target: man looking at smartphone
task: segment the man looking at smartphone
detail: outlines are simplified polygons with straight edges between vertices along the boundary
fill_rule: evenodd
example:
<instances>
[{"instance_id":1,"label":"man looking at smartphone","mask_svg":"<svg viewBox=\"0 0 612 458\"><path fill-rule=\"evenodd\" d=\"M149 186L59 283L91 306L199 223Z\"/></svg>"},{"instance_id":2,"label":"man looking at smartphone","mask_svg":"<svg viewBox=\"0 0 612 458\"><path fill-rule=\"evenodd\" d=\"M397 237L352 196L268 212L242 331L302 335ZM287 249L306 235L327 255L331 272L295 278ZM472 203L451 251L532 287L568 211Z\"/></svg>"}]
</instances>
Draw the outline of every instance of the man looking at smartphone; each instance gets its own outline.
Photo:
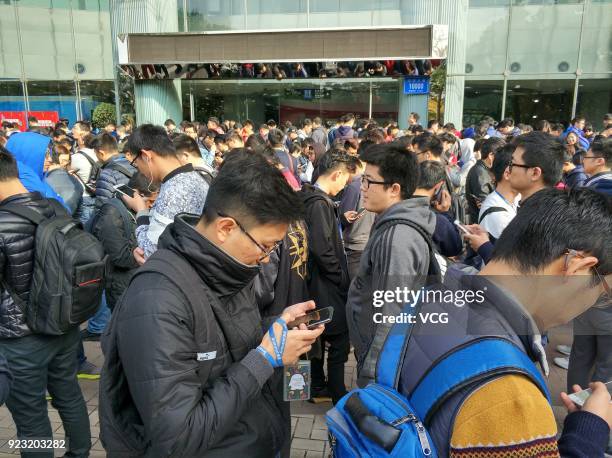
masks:
<instances>
[{"instance_id":1,"label":"man looking at smartphone","mask_svg":"<svg viewBox=\"0 0 612 458\"><path fill-rule=\"evenodd\" d=\"M257 154L227 162L211 186L203 215L178 215L159 240L159 249L136 274L113 312L113 318L103 341L105 363L100 389L100 413L101 439L109 456L187 456L210 457L244 456L266 458L276 456L290 437L290 421L281 415L282 394L275 387L275 377L282 376L281 366L295 363L308 350L324 328L287 330L287 324L316 307L312 301L285 308L280 319L262 321L252 288L253 279L286 234L289 224L302 217L302 205L281 174L261 156Z\"/></svg>"},{"instance_id":2,"label":"man looking at smartphone","mask_svg":"<svg viewBox=\"0 0 612 458\"><path fill-rule=\"evenodd\" d=\"M475 224L478 222L479 209L483 202L489 194L493 192L495 187L493 181L493 177L491 169L497 151L507 143L503 139L494 137L486 140L481 149L481 159L469 170L466 180L466 197L468 204L468 214L471 222Z\"/></svg>"}]
</instances>

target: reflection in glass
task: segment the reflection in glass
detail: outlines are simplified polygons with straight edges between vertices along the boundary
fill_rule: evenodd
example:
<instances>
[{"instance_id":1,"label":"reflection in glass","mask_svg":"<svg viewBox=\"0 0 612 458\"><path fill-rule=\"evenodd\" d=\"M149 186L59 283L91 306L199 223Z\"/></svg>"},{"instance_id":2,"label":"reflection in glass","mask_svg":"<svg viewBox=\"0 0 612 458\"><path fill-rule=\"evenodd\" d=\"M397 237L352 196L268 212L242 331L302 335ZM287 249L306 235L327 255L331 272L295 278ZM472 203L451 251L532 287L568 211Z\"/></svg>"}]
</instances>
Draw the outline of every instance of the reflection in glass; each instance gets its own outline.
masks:
<instances>
[{"instance_id":1,"label":"reflection in glass","mask_svg":"<svg viewBox=\"0 0 612 458\"><path fill-rule=\"evenodd\" d=\"M19 78L21 74L20 63L17 44L18 40L17 35L17 29L15 20L14 7L11 2L7 3L0 2L0 78Z\"/></svg>"},{"instance_id":2,"label":"reflection in glass","mask_svg":"<svg viewBox=\"0 0 612 458\"><path fill-rule=\"evenodd\" d=\"M114 81L80 81L81 109L83 119L87 120L91 120L93 111L97 105L103 102L114 104L115 102L114 87Z\"/></svg>"},{"instance_id":3,"label":"reflection in glass","mask_svg":"<svg viewBox=\"0 0 612 458\"><path fill-rule=\"evenodd\" d=\"M247 29L281 29L306 28L308 23L307 14L307 0L247 0Z\"/></svg>"},{"instance_id":4,"label":"reflection in glass","mask_svg":"<svg viewBox=\"0 0 612 458\"><path fill-rule=\"evenodd\" d=\"M466 74L479 75L500 74L504 71L506 55L508 23L509 17L509 0L501 1L477 1L471 0L467 19L466 70Z\"/></svg>"},{"instance_id":5,"label":"reflection in glass","mask_svg":"<svg viewBox=\"0 0 612 458\"><path fill-rule=\"evenodd\" d=\"M70 21L69 0L64 3L39 0L18 1L19 20L25 73L27 78L52 79L73 79L75 74L75 66L72 33Z\"/></svg>"},{"instance_id":6,"label":"reflection in glass","mask_svg":"<svg viewBox=\"0 0 612 458\"><path fill-rule=\"evenodd\" d=\"M514 1L510 29L508 63L510 71L514 73L570 73L576 70L583 6L580 2L551 3L533 2L519 5Z\"/></svg>"},{"instance_id":7,"label":"reflection in glass","mask_svg":"<svg viewBox=\"0 0 612 458\"><path fill-rule=\"evenodd\" d=\"M543 119L554 122L568 121L571 117L572 102L575 80L542 80L510 80L507 84L506 111L505 116L511 117L517 122L532 124L539 119Z\"/></svg>"},{"instance_id":8,"label":"reflection in glass","mask_svg":"<svg viewBox=\"0 0 612 458\"><path fill-rule=\"evenodd\" d=\"M608 0L602 1L591 1L586 4L587 9L584 19L584 26L582 40L581 69L586 73L612 72L612 58L610 40L612 33L612 3Z\"/></svg>"},{"instance_id":9,"label":"reflection in glass","mask_svg":"<svg viewBox=\"0 0 612 458\"><path fill-rule=\"evenodd\" d=\"M189 32L220 30L243 30L245 25L244 14L244 0L187 0L187 20ZM183 27L182 6L182 2L179 2L180 8L179 23L179 27Z\"/></svg>"},{"instance_id":10,"label":"reflection in glass","mask_svg":"<svg viewBox=\"0 0 612 458\"><path fill-rule=\"evenodd\" d=\"M59 118L68 118L71 124L77 121L76 98L76 90L74 81L29 81L27 85L30 111L46 111L57 112Z\"/></svg>"},{"instance_id":11,"label":"reflection in glass","mask_svg":"<svg viewBox=\"0 0 612 458\"><path fill-rule=\"evenodd\" d=\"M75 7L80 4L80 9L72 9L76 51L76 69L79 79L113 79L112 41L111 36L109 5L108 1L94 0L86 2L73 2Z\"/></svg>"},{"instance_id":12,"label":"reflection in glass","mask_svg":"<svg viewBox=\"0 0 612 458\"><path fill-rule=\"evenodd\" d=\"M605 114L612 112L612 93L610 89L612 86L612 79L582 79L579 81L577 105L576 113L585 117L588 121L592 123L595 131L602 129L603 125L603 118Z\"/></svg>"},{"instance_id":13,"label":"reflection in glass","mask_svg":"<svg viewBox=\"0 0 612 458\"><path fill-rule=\"evenodd\" d=\"M20 81L0 81L0 123L5 120L12 122L16 122L25 124L25 101L23 96L22 85ZM16 113L23 113L23 116L15 116Z\"/></svg>"},{"instance_id":14,"label":"reflection in glass","mask_svg":"<svg viewBox=\"0 0 612 458\"><path fill-rule=\"evenodd\" d=\"M503 79L496 81L466 81L465 86L463 116L463 125L470 125L477 124L485 116L490 116L497 120L501 119L502 114L503 88Z\"/></svg>"}]
</instances>

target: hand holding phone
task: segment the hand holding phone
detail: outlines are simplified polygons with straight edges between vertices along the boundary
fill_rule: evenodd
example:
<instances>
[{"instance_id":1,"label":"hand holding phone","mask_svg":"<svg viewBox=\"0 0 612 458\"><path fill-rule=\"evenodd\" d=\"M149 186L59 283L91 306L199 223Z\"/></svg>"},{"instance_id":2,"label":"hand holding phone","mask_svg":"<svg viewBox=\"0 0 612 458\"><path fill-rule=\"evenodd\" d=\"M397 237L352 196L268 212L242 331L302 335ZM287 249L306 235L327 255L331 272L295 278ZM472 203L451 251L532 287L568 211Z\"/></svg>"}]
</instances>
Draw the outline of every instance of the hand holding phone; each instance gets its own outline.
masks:
<instances>
[{"instance_id":1,"label":"hand holding phone","mask_svg":"<svg viewBox=\"0 0 612 458\"><path fill-rule=\"evenodd\" d=\"M458 220L455 220L454 223L462 234L467 235L469 235L473 233L464 225Z\"/></svg>"},{"instance_id":2,"label":"hand holding phone","mask_svg":"<svg viewBox=\"0 0 612 458\"><path fill-rule=\"evenodd\" d=\"M134 189L131 188L124 184L122 184L114 187L114 189L118 192L131 198L133 198L135 193Z\"/></svg>"},{"instance_id":3,"label":"hand holding phone","mask_svg":"<svg viewBox=\"0 0 612 458\"><path fill-rule=\"evenodd\" d=\"M306 325L307 329L313 329L317 327L322 324L326 324L332 320L334 310L333 307L326 307L308 313L302 316L287 324L288 329L293 329L294 327L298 327L302 324Z\"/></svg>"},{"instance_id":4,"label":"hand holding phone","mask_svg":"<svg viewBox=\"0 0 612 458\"><path fill-rule=\"evenodd\" d=\"M601 382L595 382L590 384L590 388L586 390L581 390L581 386L573 385L574 393L570 395L561 392L561 397L564 404L570 413L580 410L588 412L601 418L608 423L609 426L612 427L612 406L610 390L611 381L605 384Z\"/></svg>"}]
</instances>

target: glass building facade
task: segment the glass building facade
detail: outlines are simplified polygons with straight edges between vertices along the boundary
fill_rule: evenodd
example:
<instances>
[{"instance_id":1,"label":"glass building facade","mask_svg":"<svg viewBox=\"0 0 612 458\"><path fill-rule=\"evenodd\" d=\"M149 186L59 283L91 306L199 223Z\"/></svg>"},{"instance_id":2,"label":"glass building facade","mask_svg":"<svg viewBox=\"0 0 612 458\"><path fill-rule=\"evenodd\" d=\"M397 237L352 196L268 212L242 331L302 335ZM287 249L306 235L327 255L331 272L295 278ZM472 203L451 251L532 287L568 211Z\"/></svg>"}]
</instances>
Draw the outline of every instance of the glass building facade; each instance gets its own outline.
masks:
<instances>
[{"instance_id":1,"label":"glass building facade","mask_svg":"<svg viewBox=\"0 0 612 458\"><path fill-rule=\"evenodd\" d=\"M612 111L612 46L612 0L0 0L0 112L25 111L54 111L72 121L91 118L93 107L100 102L117 103L122 114L131 113L135 101L137 120L144 122L138 111L139 101L155 92L142 92L143 83L115 72L114 35L121 33L149 33L292 29L438 24L449 25L445 120L469 125L487 115L500 119L511 115L518 122L533 122L538 119L567 122L574 114L583 114L599 128L603 114ZM210 115L262 121L269 118L294 120L301 116L320 116L327 118L349 111L382 119L395 118L408 109L401 106L401 79L310 78L301 80L263 81L192 79L174 84L179 92L178 102L184 118L201 120Z\"/></svg>"}]
</instances>

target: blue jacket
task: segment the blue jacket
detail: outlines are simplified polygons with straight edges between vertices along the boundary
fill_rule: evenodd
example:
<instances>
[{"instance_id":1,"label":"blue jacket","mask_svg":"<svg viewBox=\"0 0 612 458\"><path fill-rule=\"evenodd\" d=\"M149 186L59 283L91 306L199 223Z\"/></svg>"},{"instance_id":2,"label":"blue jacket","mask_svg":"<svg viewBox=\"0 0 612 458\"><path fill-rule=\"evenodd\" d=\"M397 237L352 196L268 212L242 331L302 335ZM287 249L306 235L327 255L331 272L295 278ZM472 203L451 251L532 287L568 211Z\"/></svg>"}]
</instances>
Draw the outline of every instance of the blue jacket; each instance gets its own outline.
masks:
<instances>
[{"instance_id":1,"label":"blue jacket","mask_svg":"<svg viewBox=\"0 0 612 458\"><path fill-rule=\"evenodd\" d=\"M115 186L123 184L127 184L132 175L137 171L123 155L118 155L113 157L102 166L100 173L96 181L96 199L100 204L108 199L112 198L115 193Z\"/></svg>"},{"instance_id":2,"label":"blue jacket","mask_svg":"<svg viewBox=\"0 0 612 458\"><path fill-rule=\"evenodd\" d=\"M569 126L564 132L562 136L563 139L565 139L569 133L573 133L577 136L579 141L580 147L584 149L585 151L589 149L590 145L590 143L586 137L584 135L583 131L573 126Z\"/></svg>"},{"instance_id":3,"label":"blue jacket","mask_svg":"<svg viewBox=\"0 0 612 458\"><path fill-rule=\"evenodd\" d=\"M602 172L594 175L584 182L584 187L588 188L600 193L607 195L608 197L612 197L612 174L611 170L606 172Z\"/></svg>"},{"instance_id":4,"label":"blue jacket","mask_svg":"<svg viewBox=\"0 0 612 458\"><path fill-rule=\"evenodd\" d=\"M574 168L574 169L563 176L563 181L566 186L571 189L579 188L583 186L588 177L584 171L583 166L579 165Z\"/></svg>"},{"instance_id":5,"label":"blue jacket","mask_svg":"<svg viewBox=\"0 0 612 458\"><path fill-rule=\"evenodd\" d=\"M52 198L57 200L70 210L63 200L48 184L43 181L44 174L43 169L46 152L50 141L49 138L34 132L24 132L11 135L6 145L6 149L16 158L19 172L19 178L25 188L30 192L38 191L45 197Z\"/></svg>"}]
</instances>

